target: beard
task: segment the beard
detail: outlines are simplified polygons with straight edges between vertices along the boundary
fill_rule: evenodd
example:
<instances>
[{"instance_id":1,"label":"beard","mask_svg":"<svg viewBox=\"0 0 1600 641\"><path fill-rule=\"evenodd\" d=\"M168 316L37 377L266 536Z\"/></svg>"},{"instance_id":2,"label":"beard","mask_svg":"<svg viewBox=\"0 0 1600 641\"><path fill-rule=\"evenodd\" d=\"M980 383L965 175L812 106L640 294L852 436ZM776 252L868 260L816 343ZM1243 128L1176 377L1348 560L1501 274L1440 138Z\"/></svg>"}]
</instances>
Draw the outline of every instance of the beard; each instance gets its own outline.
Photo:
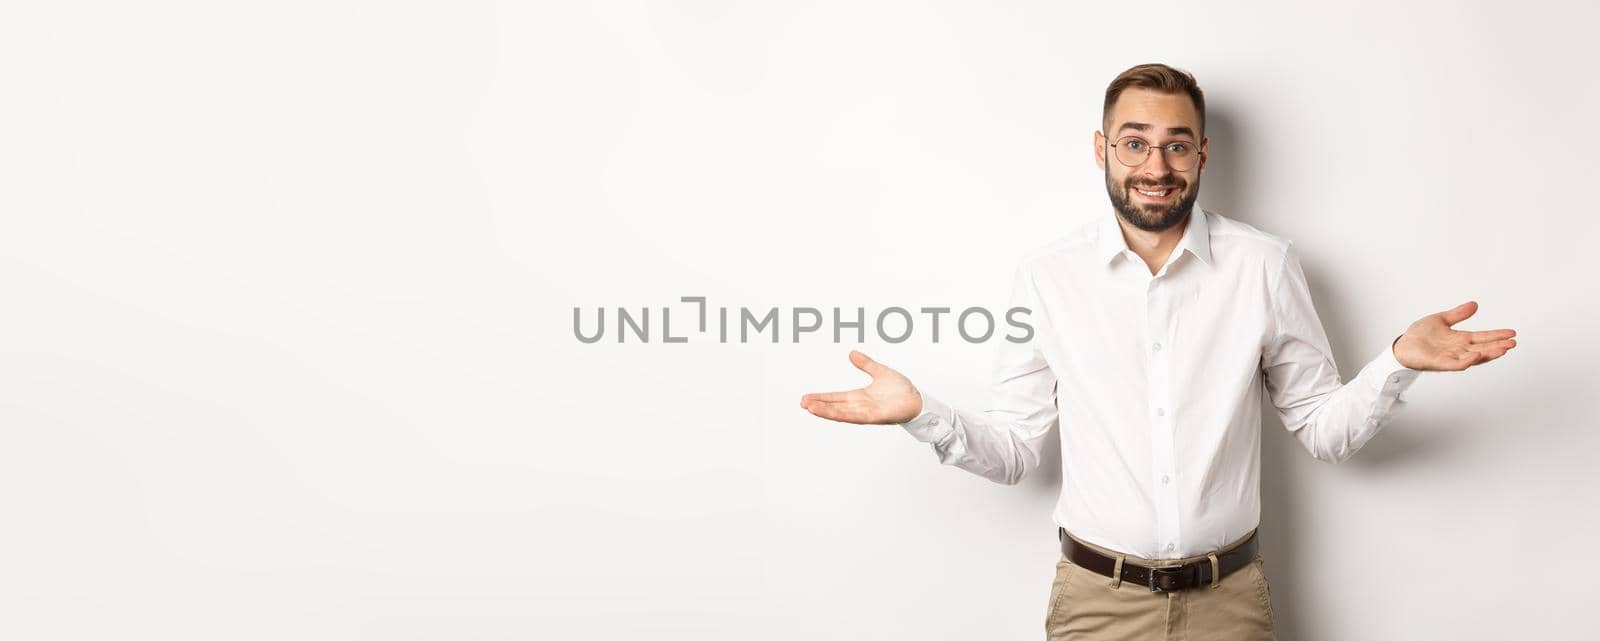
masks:
<instances>
[{"instance_id":1,"label":"beard","mask_svg":"<svg viewBox=\"0 0 1600 641\"><path fill-rule=\"evenodd\" d=\"M1171 228L1187 218L1197 199L1199 188L1198 179L1192 186L1178 175L1169 174L1161 181L1150 181L1131 175L1120 185L1115 184L1107 167L1105 180L1109 197L1119 216L1128 223L1145 231L1158 232ZM1141 188L1147 190L1174 189L1179 190L1179 198L1172 206L1156 204L1136 204L1130 201L1130 193L1133 188Z\"/></svg>"}]
</instances>

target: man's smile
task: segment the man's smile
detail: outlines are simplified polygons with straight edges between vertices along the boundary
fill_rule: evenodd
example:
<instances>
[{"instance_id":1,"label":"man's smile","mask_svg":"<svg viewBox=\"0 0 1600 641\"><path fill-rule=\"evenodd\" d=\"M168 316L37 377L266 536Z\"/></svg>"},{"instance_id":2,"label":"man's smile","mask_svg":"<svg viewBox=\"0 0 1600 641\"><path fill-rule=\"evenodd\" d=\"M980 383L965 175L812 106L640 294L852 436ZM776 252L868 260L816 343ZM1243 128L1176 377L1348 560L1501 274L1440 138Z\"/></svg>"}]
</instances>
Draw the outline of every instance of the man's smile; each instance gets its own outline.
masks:
<instances>
[{"instance_id":1,"label":"man's smile","mask_svg":"<svg viewBox=\"0 0 1600 641\"><path fill-rule=\"evenodd\" d=\"M1138 199L1153 202L1165 202L1171 200L1181 193L1182 190L1176 185L1147 185L1145 186L1129 186L1129 190L1135 194Z\"/></svg>"}]
</instances>

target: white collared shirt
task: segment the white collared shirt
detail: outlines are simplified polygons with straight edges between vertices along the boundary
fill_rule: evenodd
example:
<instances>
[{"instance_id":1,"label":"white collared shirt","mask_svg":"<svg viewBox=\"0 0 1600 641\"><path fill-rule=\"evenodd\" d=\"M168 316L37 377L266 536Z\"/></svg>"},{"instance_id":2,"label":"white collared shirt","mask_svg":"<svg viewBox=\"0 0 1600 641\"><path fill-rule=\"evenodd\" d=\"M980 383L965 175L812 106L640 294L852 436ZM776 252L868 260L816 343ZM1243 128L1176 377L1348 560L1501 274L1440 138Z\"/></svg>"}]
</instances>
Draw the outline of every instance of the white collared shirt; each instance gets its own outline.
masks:
<instances>
[{"instance_id":1,"label":"white collared shirt","mask_svg":"<svg viewBox=\"0 0 1600 641\"><path fill-rule=\"evenodd\" d=\"M1041 445L1050 430L1059 424L1063 484L1053 515L1056 524L1090 543L1145 558L1166 559L1204 555L1250 532L1260 521L1260 399L1264 388L1285 425L1316 459L1338 463L1358 451L1405 402L1400 395L1421 372L1399 365L1388 342L1352 381L1343 384L1293 242L1196 207L1176 248L1155 276L1126 243L1113 211L1026 256L1016 273L1011 305L1029 308L1034 335L1026 344L999 340L988 408L981 412L954 409L924 391L922 413L902 426L916 439L931 444L941 461L1000 483L1014 484L1039 465Z\"/></svg>"}]
</instances>

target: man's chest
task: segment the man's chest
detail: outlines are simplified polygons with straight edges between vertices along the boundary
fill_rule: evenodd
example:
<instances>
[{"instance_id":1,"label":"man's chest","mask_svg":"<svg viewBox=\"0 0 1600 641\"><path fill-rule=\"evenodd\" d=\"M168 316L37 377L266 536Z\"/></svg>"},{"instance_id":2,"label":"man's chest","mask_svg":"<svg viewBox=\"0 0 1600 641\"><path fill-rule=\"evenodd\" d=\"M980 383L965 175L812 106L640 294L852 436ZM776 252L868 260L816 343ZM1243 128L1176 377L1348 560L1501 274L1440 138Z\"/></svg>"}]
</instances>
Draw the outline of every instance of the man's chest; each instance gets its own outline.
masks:
<instances>
[{"instance_id":1,"label":"man's chest","mask_svg":"<svg viewBox=\"0 0 1600 641\"><path fill-rule=\"evenodd\" d=\"M1239 374L1256 367L1272 326L1272 303L1266 280L1259 269L1207 269L1202 265L1189 265L1153 278L1138 265L1122 265L1129 268L1086 273L1061 272L1034 276L1041 297L1034 315L1038 327L1041 352L1061 375L1110 379L1107 384L1141 384L1156 375L1170 381L1195 383L1197 378Z\"/></svg>"}]
</instances>

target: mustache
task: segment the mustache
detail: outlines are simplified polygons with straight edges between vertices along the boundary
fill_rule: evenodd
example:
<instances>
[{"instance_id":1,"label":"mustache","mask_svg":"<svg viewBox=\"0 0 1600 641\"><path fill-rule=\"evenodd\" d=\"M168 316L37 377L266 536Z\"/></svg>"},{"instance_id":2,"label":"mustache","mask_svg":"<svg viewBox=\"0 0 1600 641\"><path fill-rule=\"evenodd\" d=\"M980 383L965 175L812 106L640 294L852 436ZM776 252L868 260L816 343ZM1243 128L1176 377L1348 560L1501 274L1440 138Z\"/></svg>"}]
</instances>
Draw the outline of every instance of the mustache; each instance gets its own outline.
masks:
<instances>
[{"instance_id":1,"label":"mustache","mask_svg":"<svg viewBox=\"0 0 1600 641\"><path fill-rule=\"evenodd\" d=\"M1187 187L1187 182L1173 175L1169 175L1164 180L1156 182L1141 181L1137 182L1132 178L1124 180L1126 188L1136 188L1148 190L1152 190L1162 188L1176 188L1181 189Z\"/></svg>"}]
</instances>

